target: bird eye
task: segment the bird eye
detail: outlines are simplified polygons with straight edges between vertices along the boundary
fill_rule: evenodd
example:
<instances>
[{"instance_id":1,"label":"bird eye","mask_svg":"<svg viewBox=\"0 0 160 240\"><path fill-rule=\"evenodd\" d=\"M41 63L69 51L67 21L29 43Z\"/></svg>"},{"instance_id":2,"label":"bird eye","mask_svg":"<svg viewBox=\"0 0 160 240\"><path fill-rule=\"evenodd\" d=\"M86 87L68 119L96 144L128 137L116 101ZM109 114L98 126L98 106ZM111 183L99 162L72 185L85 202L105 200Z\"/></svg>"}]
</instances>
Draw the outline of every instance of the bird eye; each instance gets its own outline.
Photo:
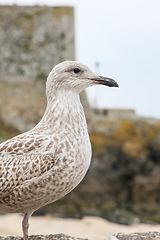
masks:
<instances>
[{"instance_id":1,"label":"bird eye","mask_svg":"<svg viewBox=\"0 0 160 240\"><path fill-rule=\"evenodd\" d=\"M80 69L78 68L74 68L73 72L74 70L74 73L79 73L80 71Z\"/></svg>"}]
</instances>

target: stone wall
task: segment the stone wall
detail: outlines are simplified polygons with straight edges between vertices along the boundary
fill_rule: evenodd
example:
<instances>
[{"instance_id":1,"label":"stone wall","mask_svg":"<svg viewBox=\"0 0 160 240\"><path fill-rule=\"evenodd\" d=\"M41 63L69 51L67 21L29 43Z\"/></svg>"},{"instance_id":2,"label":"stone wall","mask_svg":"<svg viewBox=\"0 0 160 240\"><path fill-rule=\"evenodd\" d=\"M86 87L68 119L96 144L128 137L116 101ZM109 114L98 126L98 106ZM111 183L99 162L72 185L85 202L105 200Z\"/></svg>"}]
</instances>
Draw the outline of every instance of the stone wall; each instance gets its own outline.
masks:
<instances>
[{"instance_id":1,"label":"stone wall","mask_svg":"<svg viewBox=\"0 0 160 240\"><path fill-rule=\"evenodd\" d=\"M74 47L74 12L72 7L37 7L39 6L32 7L10 6L0 6L0 75L13 77L14 76L33 77L42 78L48 75L48 72L58 63L65 60L74 60L75 56Z\"/></svg>"},{"instance_id":2,"label":"stone wall","mask_svg":"<svg viewBox=\"0 0 160 240\"><path fill-rule=\"evenodd\" d=\"M127 119L134 120L138 118L136 115L135 110L133 109L95 109L94 111L96 115L98 115L104 117L108 120Z\"/></svg>"},{"instance_id":3,"label":"stone wall","mask_svg":"<svg viewBox=\"0 0 160 240\"><path fill-rule=\"evenodd\" d=\"M53 67L58 63L65 60L74 60L75 56L74 39L74 9L70 7L36 7L6 6L0 6L0 117L8 124L10 124L18 129L22 132L31 129L41 118L44 112L46 106L45 87L46 77Z\"/></svg>"}]
</instances>

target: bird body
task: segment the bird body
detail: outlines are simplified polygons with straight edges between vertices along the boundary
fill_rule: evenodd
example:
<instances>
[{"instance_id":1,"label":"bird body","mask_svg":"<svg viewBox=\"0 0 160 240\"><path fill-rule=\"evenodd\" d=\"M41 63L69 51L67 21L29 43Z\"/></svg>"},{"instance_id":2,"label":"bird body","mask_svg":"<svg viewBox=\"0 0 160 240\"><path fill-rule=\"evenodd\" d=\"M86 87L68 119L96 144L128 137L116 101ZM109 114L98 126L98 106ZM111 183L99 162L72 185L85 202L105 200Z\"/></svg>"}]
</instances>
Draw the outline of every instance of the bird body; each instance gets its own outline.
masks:
<instances>
[{"instance_id":1,"label":"bird body","mask_svg":"<svg viewBox=\"0 0 160 240\"><path fill-rule=\"evenodd\" d=\"M47 108L43 118L36 127L29 131L0 144L0 170L1 174L0 183L0 210L11 212L20 212L24 213L28 211L32 212L41 207L57 200L65 195L78 185L86 173L90 164L91 158L91 149L84 112L78 96L73 98L73 96L67 96L56 98L55 107L53 103L52 108ZM70 95L74 95L71 91ZM75 108L73 108L73 104L75 104Z\"/></svg>"},{"instance_id":2,"label":"bird body","mask_svg":"<svg viewBox=\"0 0 160 240\"><path fill-rule=\"evenodd\" d=\"M109 86L113 86L117 87L118 85L115 81L109 78L105 78L97 75L84 65L73 61L66 61L55 66L48 76L46 86L47 106L44 115L38 124L31 130L25 133L19 135L0 144L0 211L24 213L22 225L24 240L28 240L28 219L32 212L43 206L53 202L59 199L71 191L78 185L85 175L89 167L91 160L91 148L84 111L79 98L79 93L87 87L97 84L103 84Z\"/></svg>"}]
</instances>

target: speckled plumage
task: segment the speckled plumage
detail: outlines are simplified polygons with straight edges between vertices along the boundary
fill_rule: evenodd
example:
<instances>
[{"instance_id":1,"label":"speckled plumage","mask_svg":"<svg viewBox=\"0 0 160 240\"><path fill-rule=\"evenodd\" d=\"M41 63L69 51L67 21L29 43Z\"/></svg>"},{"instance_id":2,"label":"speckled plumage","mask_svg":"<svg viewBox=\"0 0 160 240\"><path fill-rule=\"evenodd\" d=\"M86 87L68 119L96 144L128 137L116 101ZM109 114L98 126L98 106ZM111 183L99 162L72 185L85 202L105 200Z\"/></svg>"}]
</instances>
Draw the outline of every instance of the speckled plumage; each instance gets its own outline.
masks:
<instances>
[{"instance_id":1,"label":"speckled plumage","mask_svg":"<svg viewBox=\"0 0 160 240\"><path fill-rule=\"evenodd\" d=\"M43 206L57 200L65 195L78 185L85 175L89 167L91 159L91 147L88 134L85 116L83 110L79 97L79 93L87 87L100 83L104 84L105 80L107 86L112 81L113 86L116 86L112 79L103 78L95 74L84 65L73 61L68 61L59 64L52 70L48 77L46 86L47 106L45 113L40 122L31 130L0 144L0 211L27 213L27 218L23 220L23 224L24 239L28 238L27 230L28 226L28 218L30 213ZM78 73L75 69L79 69Z\"/></svg>"},{"instance_id":2,"label":"speckled plumage","mask_svg":"<svg viewBox=\"0 0 160 240\"><path fill-rule=\"evenodd\" d=\"M43 122L30 131L13 138L5 142L0 145L0 169L1 174L0 181L1 188L0 193L0 209L4 211L15 212L25 212L29 211L31 212L47 204L55 201L65 195L70 191L78 184L85 174L89 166L91 154L91 149L88 135L86 129L85 119L81 112L80 114L76 114L76 120L84 124L82 128L68 117L67 119L60 121L58 117L54 121L52 129L41 129ZM63 111L62 109L61 115L63 115ZM83 140L85 136L85 141Z\"/></svg>"}]
</instances>

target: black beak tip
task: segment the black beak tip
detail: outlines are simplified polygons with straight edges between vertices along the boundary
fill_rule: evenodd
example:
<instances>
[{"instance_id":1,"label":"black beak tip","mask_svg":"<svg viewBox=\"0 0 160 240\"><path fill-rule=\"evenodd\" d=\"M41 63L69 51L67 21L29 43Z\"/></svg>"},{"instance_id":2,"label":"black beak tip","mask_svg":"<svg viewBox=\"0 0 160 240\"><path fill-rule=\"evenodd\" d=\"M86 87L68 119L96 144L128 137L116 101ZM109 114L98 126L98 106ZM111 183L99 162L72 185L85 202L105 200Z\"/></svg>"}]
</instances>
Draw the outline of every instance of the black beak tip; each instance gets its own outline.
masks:
<instances>
[{"instance_id":1,"label":"black beak tip","mask_svg":"<svg viewBox=\"0 0 160 240\"><path fill-rule=\"evenodd\" d=\"M108 79L108 81L106 81L106 84L104 84L110 87L119 87L118 83L114 80L112 79Z\"/></svg>"},{"instance_id":2,"label":"black beak tip","mask_svg":"<svg viewBox=\"0 0 160 240\"><path fill-rule=\"evenodd\" d=\"M119 89L119 86L117 82L115 81L114 80L115 83L111 86L114 87L118 87Z\"/></svg>"},{"instance_id":3,"label":"black beak tip","mask_svg":"<svg viewBox=\"0 0 160 240\"><path fill-rule=\"evenodd\" d=\"M99 83L110 87L119 87L118 83L114 80L110 78L99 76L101 78L97 79Z\"/></svg>"}]
</instances>

